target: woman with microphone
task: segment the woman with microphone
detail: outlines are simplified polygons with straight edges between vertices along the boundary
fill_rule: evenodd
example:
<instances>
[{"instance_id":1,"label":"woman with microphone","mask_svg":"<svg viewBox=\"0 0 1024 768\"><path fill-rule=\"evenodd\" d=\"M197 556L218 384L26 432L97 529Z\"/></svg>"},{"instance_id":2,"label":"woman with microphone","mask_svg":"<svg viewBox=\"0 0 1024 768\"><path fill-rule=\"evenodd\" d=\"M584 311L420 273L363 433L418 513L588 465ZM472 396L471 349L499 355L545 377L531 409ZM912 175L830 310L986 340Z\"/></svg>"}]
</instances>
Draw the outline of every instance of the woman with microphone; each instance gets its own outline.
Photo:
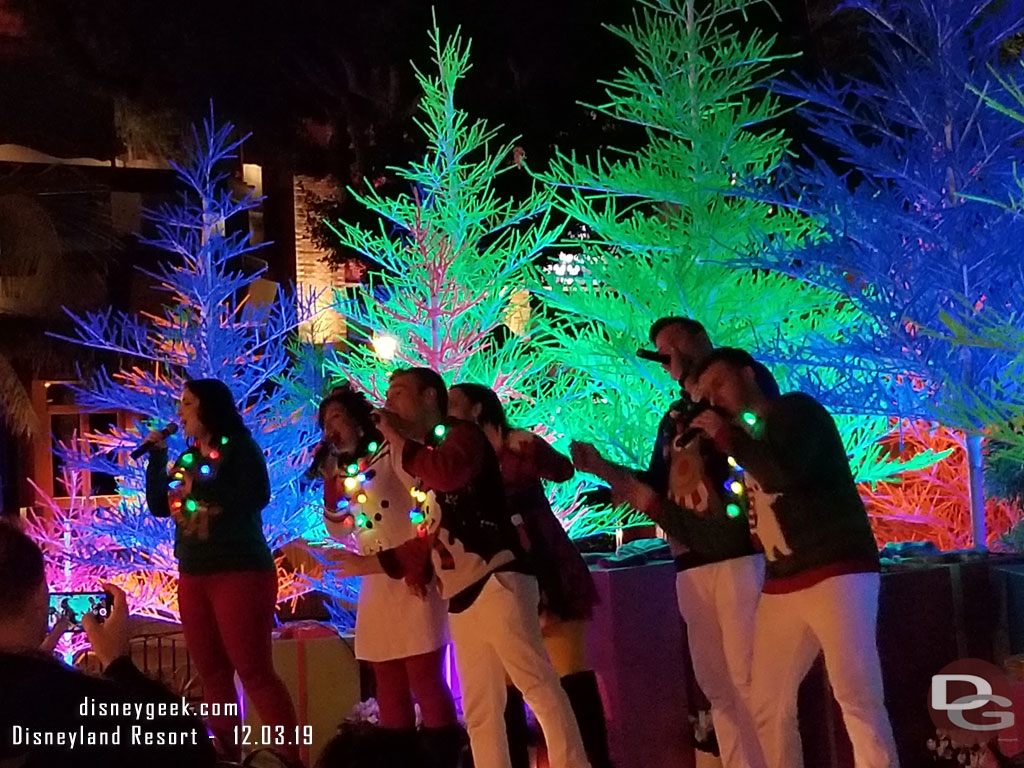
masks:
<instances>
[{"instance_id":1,"label":"woman with microphone","mask_svg":"<svg viewBox=\"0 0 1024 768\"><path fill-rule=\"evenodd\" d=\"M373 669L380 726L390 738L381 741L380 765L416 766L427 762L440 768L456 768L466 737L458 723L452 694L443 676L444 651L448 641L446 605L439 593L428 561L425 569L407 579L393 579L382 572L361 577L355 629L355 656ZM372 407L364 395L346 386L337 388L319 404L318 423L324 433L319 466L324 478L324 514L326 527L333 538L350 543L364 556L392 549L426 532L428 496L417 489L415 480L401 466L401 456L395 455L374 424ZM423 724L421 739L417 739L414 696L420 707ZM322 555L330 558L332 550L323 550Z\"/></svg>"},{"instance_id":2,"label":"woman with microphone","mask_svg":"<svg viewBox=\"0 0 1024 768\"><path fill-rule=\"evenodd\" d=\"M271 639L277 595L276 566L262 529L261 513L270 501L270 486L265 457L242 420L227 385L213 378L187 381L178 408L178 417L189 446L169 471L165 434L152 431L145 441L152 446L146 473L146 498L151 513L158 517L172 517L176 524L174 552L179 561L178 601L184 637L202 682L206 701L221 705L238 702L233 680L236 670L264 725L272 727L275 748L300 766L295 709L285 685L273 669ZM241 756L236 716L210 717L209 724L225 757L236 760Z\"/></svg>"}]
</instances>

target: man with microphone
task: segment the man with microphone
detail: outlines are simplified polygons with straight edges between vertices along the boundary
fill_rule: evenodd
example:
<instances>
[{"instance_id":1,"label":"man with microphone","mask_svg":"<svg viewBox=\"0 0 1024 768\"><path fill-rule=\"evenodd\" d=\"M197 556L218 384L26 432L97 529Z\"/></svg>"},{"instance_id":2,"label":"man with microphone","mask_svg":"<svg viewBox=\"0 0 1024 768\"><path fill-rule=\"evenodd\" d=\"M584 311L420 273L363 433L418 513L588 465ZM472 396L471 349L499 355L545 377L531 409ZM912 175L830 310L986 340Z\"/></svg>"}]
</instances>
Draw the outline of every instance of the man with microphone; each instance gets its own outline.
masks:
<instances>
[{"instance_id":1,"label":"man with microphone","mask_svg":"<svg viewBox=\"0 0 1024 768\"><path fill-rule=\"evenodd\" d=\"M443 597L448 600L449 622L462 689L466 724L476 768L510 768L505 720L506 672L536 716L545 735L551 768L590 768L570 703L543 645L538 611L539 587L507 507L504 484L496 454L484 433L472 422L446 418L448 393L442 376L428 368L395 370L391 375L385 409L377 412L378 428L400 460L404 471L420 480L421 490L434 493L434 500L424 511L422 536L371 557L346 555L337 561L342 573L350 576L384 572L394 579L403 579L422 570L425 562L433 565Z\"/></svg>"},{"instance_id":2,"label":"man with microphone","mask_svg":"<svg viewBox=\"0 0 1024 768\"><path fill-rule=\"evenodd\" d=\"M711 704L715 732L725 768L765 768L749 706L754 620L764 577L764 559L753 547L746 519L741 477L725 455L690 425L692 420L709 406L692 400L686 388L696 367L713 349L707 332L699 322L684 317L664 317L652 324L649 335L657 351L640 350L640 357L658 362L682 390L660 423L648 470L639 473L606 460L592 444L572 443L572 455L577 468L608 481L615 503L627 503L649 517L666 532L677 569L676 588L679 610L685 621L695 677ZM772 375L763 367L759 374L778 393Z\"/></svg>"}]
</instances>

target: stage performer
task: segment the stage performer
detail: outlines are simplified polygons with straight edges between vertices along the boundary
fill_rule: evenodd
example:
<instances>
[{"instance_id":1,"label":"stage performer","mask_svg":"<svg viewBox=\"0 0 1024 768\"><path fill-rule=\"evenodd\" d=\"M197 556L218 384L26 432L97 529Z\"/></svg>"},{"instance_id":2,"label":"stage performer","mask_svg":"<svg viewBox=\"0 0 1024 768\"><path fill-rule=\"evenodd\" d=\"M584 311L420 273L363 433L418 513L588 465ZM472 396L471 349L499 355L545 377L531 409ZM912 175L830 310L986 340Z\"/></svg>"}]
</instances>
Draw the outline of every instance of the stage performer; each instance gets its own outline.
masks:
<instances>
[{"instance_id":1,"label":"stage performer","mask_svg":"<svg viewBox=\"0 0 1024 768\"><path fill-rule=\"evenodd\" d=\"M179 561L178 603L185 640L202 682L206 701L220 705L238 701L233 679L236 670L263 723L293 738L298 720L287 687L273 669L271 639L277 595L276 566L262 529L261 512L270 501L270 486L264 454L242 421L228 386L213 378L187 381L178 406L179 422L190 445L168 472L168 450L162 432L151 432L146 441L152 444L146 475L146 498L151 513L158 517L172 517L176 525L174 552ZM211 716L209 724L225 757L238 760L242 749L236 738L237 716ZM298 745L284 743L272 746L300 766Z\"/></svg>"},{"instance_id":2,"label":"stage performer","mask_svg":"<svg viewBox=\"0 0 1024 768\"><path fill-rule=\"evenodd\" d=\"M446 418L448 393L441 375L427 368L395 370L391 376L385 409L377 412L380 429L402 461L402 469L420 480L423 492L433 491L437 500L425 509L425 535L372 558L348 555L344 571L353 575L384 571L394 578L408 578L422 572L428 558L432 560L443 595L449 599L449 618L475 768L509 768L510 760L503 716L506 697L506 672L537 717L545 734L551 768L586 768L589 764L569 702L544 649L538 612L540 596L536 577L531 574L522 542L509 513L497 458L485 435L472 423Z\"/></svg>"},{"instance_id":3,"label":"stage performer","mask_svg":"<svg viewBox=\"0 0 1024 768\"><path fill-rule=\"evenodd\" d=\"M896 768L898 763L891 726L883 700L883 683L876 638L880 575L879 554L869 521L850 469L846 450L832 416L813 398L797 391L777 398L768 397L757 381L755 360L743 350L724 348L710 352L697 369L697 392L727 415L708 409L692 422L744 469L751 503L749 518L751 532L764 548L767 564L766 580L756 619L751 696L754 719L769 768L802 768L803 758L797 719L797 689L820 651L823 655L829 680L849 734L856 768Z\"/></svg>"},{"instance_id":4,"label":"stage performer","mask_svg":"<svg viewBox=\"0 0 1024 768\"><path fill-rule=\"evenodd\" d=\"M360 584L355 633L355 657L370 664L375 679L380 727L391 732L380 744L394 754L378 756L384 764L414 765L420 745L433 758L431 764L456 768L466 736L458 724L452 695L442 673L447 640L446 607L430 575L398 581L382 573L366 575ZM358 549L361 555L370 556L396 547L419 534L427 497L403 468L399 458L371 421L372 407L363 394L343 385L320 403L318 421L330 452L323 461L325 523L332 537ZM423 723L422 742L418 747L413 696L419 704ZM329 560L335 550L319 550Z\"/></svg>"},{"instance_id":5,"label":"stage performer","mask_svg":"<svg viewBox=\"0 0 1024 768\"><path fill-rule=\"evenodd\" d=\"M510 513L524 526L540 590L540 615L544 644L572 706L588 757L593 768L610 768L605 716L596 675L586 660L586 625L599 599L590 570L551 508L541 481L566 482L573 477L575 470L570 459L557 451L542 437L526 430L512 428L497 394L485 385L462 383L450 387L448 413L450 417L474 422L482 429L498 456ZM529 767L525 710L520 692L510 685L505 715L513 768Z\"/></svg>"},{"instance_id":6,"label":"stage performer","mask_svg":"<svg viewBox=\"0 0 1024 768\"><path fill-rule=\"evenodd\" d=\"M649 467L645 472L635 472L609 462L590 444L573 443L572 453L577 469L594 474L610 483L614 501L629 504L652 519L665 531L675 559L677 607L685 620L694 676L711 705L711 714L724 768L764 768L764 761L753 724L749 697L755 616L764 577L764 559L752 543L746 519L742 479L713 442L691 427L692 418L705 406L691 397L686 388L698 363L713 350L707 332L699 322L683 317L664 317L653 323L648 334L657 351L640 351L643 357L658 360L672 379L680 384L680 398L671 405L659 426ZM772 375L762 365L757 371L768 390L775 386Z\"/></svg>"}]
</instances>

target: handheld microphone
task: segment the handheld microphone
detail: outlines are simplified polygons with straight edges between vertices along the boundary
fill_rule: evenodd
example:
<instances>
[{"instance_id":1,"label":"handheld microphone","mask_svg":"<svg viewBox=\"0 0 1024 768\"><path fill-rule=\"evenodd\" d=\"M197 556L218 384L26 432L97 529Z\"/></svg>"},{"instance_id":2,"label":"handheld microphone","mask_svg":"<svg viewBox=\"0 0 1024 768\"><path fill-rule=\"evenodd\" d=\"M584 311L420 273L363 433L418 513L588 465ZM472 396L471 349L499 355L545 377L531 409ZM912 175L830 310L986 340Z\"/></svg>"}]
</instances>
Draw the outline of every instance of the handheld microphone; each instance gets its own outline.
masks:
<instances>
[{"instance_id":1,"label":"handheld microphone","mask_svg":"<svg viewBox=\"0 0 1024 768\"><path fill-rule=\"evenodd\" d=\"M669 355L659 353L655 351L643 349L638 349L636 354L640 358L664 365L668 365L671 363L671 359Z\"/></svg>"},{"instance_id":2,"label":"handheld microphone","mask_svg":"<svg viewBox=\"0 0 1024 768\"><path fill-rule=\"evenodd\" d=\"M692 421L700 414L706 411L713 411L717 413L727 421L731 421L730 415L719 407L713 406L707 399L702 399L696 403L692 410L687 414L683 431L675 440L675 446L682 449L700 435L703 431L695 427L691 426Z\"/></svg>"},{"instance_id":3,"label":"handheld microphone","mask_svg":"<svg viewBox=\"0 0 1024 768\"><path fill-rule=\"evenodd\" d=\"M153 449L154 443L147 439L140 444L130 455L131 459L136 460L148 453ZM165 439L178 432L178 425L174 423L169 423L160 432L161 437Z\"/></svg>"},{"instance_id":4,"label":"handheld microphone","mask_svg":"<svg viewBox=\"0 0 1024 768\"><path fill-rule=\"evenodd\" d=\"M316 449L311 464L305 473L305 477L310 480L314 480L320 475L321 466L330 453L332 448L331 443L327 440L323 440Z\"/></svg>"},{"instance_id":5,"label":"handheld microphone","mask_svg":"<svg viewBox=\"0 0 1024 768\"><path fill-rule=\"evenodd\" d=\"M714 410L708 400L702 399L696 403L686 417L685 427L681 433L675 440L675 446L680 449L685 447L703 432L699 429L689 425L700 414L708 410Z\"/></svg>"}]
</instances>

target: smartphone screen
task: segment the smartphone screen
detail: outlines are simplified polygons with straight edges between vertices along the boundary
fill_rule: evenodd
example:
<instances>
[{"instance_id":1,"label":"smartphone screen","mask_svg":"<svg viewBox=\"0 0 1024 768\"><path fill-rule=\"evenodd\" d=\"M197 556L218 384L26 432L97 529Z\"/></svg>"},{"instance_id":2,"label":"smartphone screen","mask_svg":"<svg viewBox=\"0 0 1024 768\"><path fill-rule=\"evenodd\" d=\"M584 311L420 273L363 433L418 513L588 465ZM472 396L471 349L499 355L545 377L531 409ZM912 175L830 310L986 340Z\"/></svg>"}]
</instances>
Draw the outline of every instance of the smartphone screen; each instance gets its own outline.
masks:
<instances>
[{"instance_id":1,"label":"smartphone screen","mask_svg":"<svg viewBox=\"0 0 1024 768\"><path fill-rule=\"evenodd\" d=\"M112 602L111 596L105 592L51 592L49 595L48 628L52 629L62 616L66 616L72 625L67 631L76 632L84 631L80 620L87 613L93 613L99 621L104 621L109 615Z\"/></svg>"}]
</instances>

